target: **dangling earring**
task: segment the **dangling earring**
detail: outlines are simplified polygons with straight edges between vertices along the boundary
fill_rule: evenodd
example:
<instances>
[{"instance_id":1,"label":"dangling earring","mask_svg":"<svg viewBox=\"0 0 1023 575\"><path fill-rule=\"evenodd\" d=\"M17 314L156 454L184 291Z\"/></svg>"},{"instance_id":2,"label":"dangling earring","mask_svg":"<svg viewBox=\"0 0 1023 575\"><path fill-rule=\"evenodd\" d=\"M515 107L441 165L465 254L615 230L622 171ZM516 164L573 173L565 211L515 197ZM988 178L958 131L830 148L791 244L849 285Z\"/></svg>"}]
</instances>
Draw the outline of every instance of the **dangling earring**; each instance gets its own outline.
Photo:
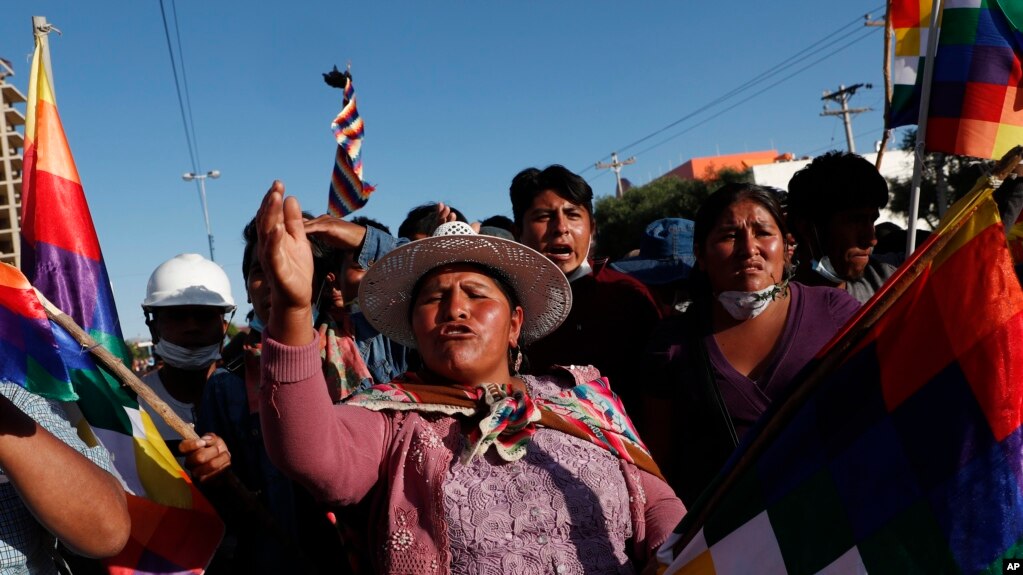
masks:
<instances>
[{"instance_id":1,"label":"dangling earring","mask_svg":"<svg viewBox=\"0 0 1023 575\"><path fill-rule=\"evenodd\" d=\"M510 361L512 369L512 375L519 376L523 358L523 353L519 347L510 347L509 350Z\"/></svg>"}]
</instances>

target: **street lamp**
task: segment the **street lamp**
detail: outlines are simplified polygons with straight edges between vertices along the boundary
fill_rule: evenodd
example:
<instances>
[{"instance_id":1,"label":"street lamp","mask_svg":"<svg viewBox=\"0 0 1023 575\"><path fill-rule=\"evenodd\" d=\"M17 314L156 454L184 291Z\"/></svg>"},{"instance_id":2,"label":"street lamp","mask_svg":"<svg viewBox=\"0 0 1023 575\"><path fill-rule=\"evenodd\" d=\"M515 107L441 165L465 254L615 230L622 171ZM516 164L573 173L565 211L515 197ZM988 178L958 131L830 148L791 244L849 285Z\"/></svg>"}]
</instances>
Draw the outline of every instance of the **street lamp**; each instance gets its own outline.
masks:
<instances>
[{"instance_id":1,"label":"street lamp","mask_svg":"<svg viewBox=\"0 0 1023 575\"><path fill-rule=\"evenodd\" d=\"M181 176L184 181L198 180L199 187L199 191L207 234L211 261L215 261L214 254L213 239L208 212L206 199L205 186L206 177L215 179L220 177L220 172L217 170L212 170L204 174L196 174L189 171Z\"/></svg>"}]
</instances>

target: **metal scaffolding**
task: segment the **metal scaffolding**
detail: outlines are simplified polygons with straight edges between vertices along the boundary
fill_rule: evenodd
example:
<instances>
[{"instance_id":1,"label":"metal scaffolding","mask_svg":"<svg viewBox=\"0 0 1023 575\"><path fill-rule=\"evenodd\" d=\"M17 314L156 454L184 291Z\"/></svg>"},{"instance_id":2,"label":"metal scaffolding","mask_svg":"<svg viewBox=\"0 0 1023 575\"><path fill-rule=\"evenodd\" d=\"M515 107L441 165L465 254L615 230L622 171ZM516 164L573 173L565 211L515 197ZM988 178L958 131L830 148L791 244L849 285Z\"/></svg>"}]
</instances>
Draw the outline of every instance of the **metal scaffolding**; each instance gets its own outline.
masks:
<instances>
[{"instance_id":1,"label":"metal scaffolding","mask_svg":"<svg viewBox=\"0 0 1023 575\"><path fill-rule=\"evenodd\" d=\"M7 81L14 73L10 63L0 57L0 261L20 267L21 257L19 228L21 201L25 116L14 105L26 103L26 97L13 85ZM23 127L21 133L17 130L19 126Z\"/></svg>"}]
</instances>

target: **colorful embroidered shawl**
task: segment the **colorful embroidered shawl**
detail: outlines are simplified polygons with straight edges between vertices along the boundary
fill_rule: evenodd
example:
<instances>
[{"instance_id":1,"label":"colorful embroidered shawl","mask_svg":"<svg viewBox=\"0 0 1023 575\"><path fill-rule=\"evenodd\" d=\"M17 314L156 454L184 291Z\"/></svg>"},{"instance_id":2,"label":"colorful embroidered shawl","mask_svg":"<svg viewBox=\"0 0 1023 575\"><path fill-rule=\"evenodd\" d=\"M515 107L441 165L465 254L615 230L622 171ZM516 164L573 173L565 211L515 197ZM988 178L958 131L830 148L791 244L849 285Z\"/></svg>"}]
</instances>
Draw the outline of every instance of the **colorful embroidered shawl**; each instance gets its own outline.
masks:
<instances>
[{"instance_id":1,"label":"colorful embroidered shawl","mask_svg":"<svg viewBox=\"0 0 1023 575\"><path fill-rule=\"evenodd\" d=\"M352 395L345 403L377 411L396 410L440 413L481 418L477 427L471 430L468 437L468 446L460 457L464 463L493 446L503 460L514 461L522 457L538 425L557 430L590 442L605 449L613 455L660 477L660 472L638 435L619 398L610 389L605 377L564 390L556 396L547 398L534 398L507 385L489 384L477 387L432 385L424 383L413 374L406 374L402 380L375 386Z\"/></svg>"},{"instance_id":2,"label":"colorful embroidered shawl","mask_svg":"<svg viewBox=\"0 0 1023 575\"><path fill-rule=\"evenodd\" d=\"M364 380L371 379L369 370L361 356L354 338L350 317L346 312L339 322L333 319L319 325L317 329L320 335L321 349L325 377L332 400L336 403L351 395L361 384Z\"/></svg>"},{"instance_id":3,"label":"colorful embroidered shawl","mask_svg":"<svg viewBox=\"0 0 1023 575\"><path fill-rule=\"evenodd\" d=\"M321 346L320 355L323 365L324 376L331 399L335 404L349 396L365 379L371 379L371 375L359 351L353 335L350 319L346 317L339 323L332 319L319 325L317 329ZM250 413L255 414L259 412L260 374L260 360L262 341L261 333L251 329L243 345L244 355L246 391Z\"/></svg>"}]
</instances>

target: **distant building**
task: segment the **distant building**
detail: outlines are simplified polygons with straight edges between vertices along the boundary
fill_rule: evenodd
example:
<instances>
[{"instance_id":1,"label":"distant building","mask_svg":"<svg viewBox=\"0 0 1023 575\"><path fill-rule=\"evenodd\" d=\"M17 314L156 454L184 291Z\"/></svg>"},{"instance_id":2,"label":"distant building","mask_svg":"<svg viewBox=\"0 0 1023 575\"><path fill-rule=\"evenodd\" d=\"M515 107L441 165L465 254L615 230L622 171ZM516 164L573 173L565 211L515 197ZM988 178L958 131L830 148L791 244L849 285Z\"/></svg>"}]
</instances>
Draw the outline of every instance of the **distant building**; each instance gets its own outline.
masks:
<instances>
[{"instance_id":1,"label":"distant building","mask_svg":"<svg viewBox=\"0 0 1023 575\"><path fill-rule=\"evenodd\" d=\"M680 166L661 176L674 176L681 179L698 180L706 180L713 179L717 172L723 169L730 169L742 171L756 166L793 159L791 154L779 155L777 149L698 158L693 158Z\"/></svg>"},{"instance_id":2,"label":"distant building","mask_svg":"<svg viewBox=\"0 0 1023 575\"><path fill-rule=\"evenodd\" d=\"M17 131L17 127L25 125L25 116L13 106L27 102L25 96L11 84L7 82L7 78L14 75L10 62L0 58L0 261L20 267L21 257L19 231L19 222L21 202L24 138L23 133Z\"/></svg>"}]
</instances>

